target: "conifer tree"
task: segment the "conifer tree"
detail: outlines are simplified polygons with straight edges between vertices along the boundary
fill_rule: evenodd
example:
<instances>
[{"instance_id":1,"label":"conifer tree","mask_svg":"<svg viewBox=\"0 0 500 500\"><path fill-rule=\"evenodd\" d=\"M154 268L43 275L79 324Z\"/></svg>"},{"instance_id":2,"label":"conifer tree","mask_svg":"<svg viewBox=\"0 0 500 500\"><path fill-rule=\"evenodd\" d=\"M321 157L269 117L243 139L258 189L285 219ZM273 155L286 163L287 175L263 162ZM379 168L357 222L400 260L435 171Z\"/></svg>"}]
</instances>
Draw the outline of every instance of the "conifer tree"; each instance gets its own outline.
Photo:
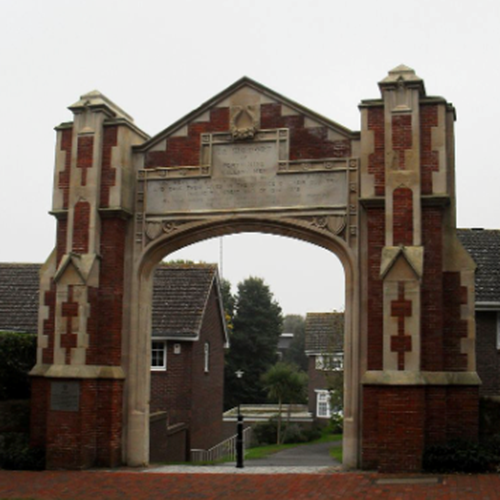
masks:
<instances>
[{"instance_id":1,"label":"conifer tree","mask_svg":"<svg viewBox=\"0 0 500 500\"><path fill-rule=\"evenodd\" d=\"M230 339L230 349L226 356L225 377L225 409L233 407L240 403L266 403L266 392L263 387L261 377L277 360L277 347L279 336L282 330L282 317L281 308L274 298L267 284L261 278L251 277L238 284L238 289L235 299L235 311L233 319L233 329ZM239 370L244 372L243 378L238 379L235 373Z\"/></svg>"}]
</instances>

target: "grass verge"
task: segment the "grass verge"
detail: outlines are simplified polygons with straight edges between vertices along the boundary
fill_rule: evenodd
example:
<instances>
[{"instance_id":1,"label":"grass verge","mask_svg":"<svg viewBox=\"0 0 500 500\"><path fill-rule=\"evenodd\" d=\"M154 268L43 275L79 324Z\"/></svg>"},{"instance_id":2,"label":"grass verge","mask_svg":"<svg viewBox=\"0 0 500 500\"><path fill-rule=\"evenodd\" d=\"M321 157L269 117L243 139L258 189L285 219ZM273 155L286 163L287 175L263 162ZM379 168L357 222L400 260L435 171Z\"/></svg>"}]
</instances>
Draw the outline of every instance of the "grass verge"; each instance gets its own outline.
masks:
<instances>
[{"instance_id":1,"label":"grass verge","mask_svg":"<svg viewBox=\"0 0 500 500\"><path fill-rule=\"evenodd\" d=\"M281 451L305 445L315 444L329 442L334 442L342 440L342 434L323 434L320 439L305 443L294 443L278 445L269 445L256 447L248 449L245 454L245 459L247 460L260 459ZM333 449L342 454L341 447L337 447ZM336 459L336 456L331 455ZM332 450L330 452L332 455Z\"/></svg>"},{"instance_id":2,"label":"grass verge","mask_svg":"<svg viewBox=\"0 0 500 500\"><path fill-rule=\"evenodd\" d=\"M340 463L342 464L343 458L343 450L341 446L337 447L332 447L329 451L331 457L336 460Z\"/></svg>"}]
</instances>

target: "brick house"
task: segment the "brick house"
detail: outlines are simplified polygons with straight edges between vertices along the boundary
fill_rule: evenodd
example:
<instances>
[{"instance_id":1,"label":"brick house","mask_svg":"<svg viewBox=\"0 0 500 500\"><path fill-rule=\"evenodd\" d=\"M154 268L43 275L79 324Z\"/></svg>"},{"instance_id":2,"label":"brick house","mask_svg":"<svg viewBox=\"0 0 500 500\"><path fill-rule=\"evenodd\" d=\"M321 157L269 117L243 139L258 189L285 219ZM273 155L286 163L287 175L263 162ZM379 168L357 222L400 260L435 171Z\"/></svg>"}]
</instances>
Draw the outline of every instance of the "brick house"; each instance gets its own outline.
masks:
<instances>
[{"instance_id":1,"label":"brick house","mask_svg":"<svg viewBox=\"0 0 500 500\"><path fill-rule=\"evenodd\" d=\"M188 449L208 449L222 440L224 348L229 347L217 267L213 265L189 265L171 266L158 266L154 280L153 291L151 382L151 393L150 410L152 415L164 414L170 429L183 425L188 428Z\"/></svg>"},{"instance_id":2,"label":"brick house","mask_svg":"<svg viewBox=\"0 0 500 500\"><path fill-rule=\"evenodd\" d=\"M343 374L344 328L344 314L339 312L331 313L310 313L306 314L305 337L305 350L309 360L308 369L308 401L309 411L319 420L330 418L331 414L329 390L331 386L333 377L342 378Z\"/></svg>"},{"instance_id":3,"label":"brick house","mask_svg":"<svg viewBox=\"0 0 500 500\"><path fill-rule=\"evenodd\" d=\"M500 230L472 229L458 229L457 234L462 244L468 251L476 263L475 286L476 297L475 308L476 334L476 353L477 371L481 379L480 395L485 397L500 396Z\"/></svg>"},{"instance_id":4,"label":"brick house","mask_svg":"<svg viewBox=\"0 0 500 500\"><path fill-rule=\"evenodd\" d=\"M222 435L224 349L229 345L222 303L218 273L216 265L194 265L172 266L159 265L156 271L153 284L152 323L150 426L150 444L151 460L187 460L191 448L206 449L218 443ZM37 333L40 271L41 264L0 263L0 330Z\"/></svg>"}]
</instances>

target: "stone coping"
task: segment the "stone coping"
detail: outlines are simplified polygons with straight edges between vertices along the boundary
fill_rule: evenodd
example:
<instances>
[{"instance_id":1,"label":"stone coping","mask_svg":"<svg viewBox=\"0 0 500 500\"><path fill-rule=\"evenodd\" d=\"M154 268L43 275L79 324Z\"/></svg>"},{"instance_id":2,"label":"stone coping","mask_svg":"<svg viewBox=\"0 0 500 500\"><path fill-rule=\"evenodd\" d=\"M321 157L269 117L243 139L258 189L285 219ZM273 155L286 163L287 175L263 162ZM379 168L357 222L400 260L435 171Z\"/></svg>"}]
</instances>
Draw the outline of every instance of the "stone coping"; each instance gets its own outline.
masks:
<instances>
[{"instance_id":1,"label":"stone coping","mask_svg":"<svg viewBox=\"0 0 500 500\"><path fill-rule=\"evenodd\" d=\"M36 376L48 378L62 378L85 379L125 379L125 375L122 368L117 366L110 366L88 365L79 366L71 365L51 365L37 364L29 373L30 376Z\"/></svg>"},{"instance_id":2,"label":"stone coping","mask_svg":"<svg viewBox=\"0 0 500 500\"><path fill-rule=\"evenodd\" d=\"M400 371L367 371L362 378L362 385L445 385L478 386L482 384L481 380L476 372L432 372L424 371L420 372Z\"/></svg>"},{"instance_id":3,"label":"stone coping","mask_svg":"<svg viewBox=\"0 0 500 500\"><path fill-rule=\"evenodd\" d=\"M247 422L266 421L278 414L279 410L278 405L264 404L260 405L240 405L240 411ZM291 420L296 422L301 421L312 421L312 415L308 410L307 406L298 404L299 405L292 405L291 416ZM235 407L223 413L223 421L235 421L238 414L238 408ZM283 416L288 414L288 404L283 404L281 412Z\"/></svg>"}]
</instances>

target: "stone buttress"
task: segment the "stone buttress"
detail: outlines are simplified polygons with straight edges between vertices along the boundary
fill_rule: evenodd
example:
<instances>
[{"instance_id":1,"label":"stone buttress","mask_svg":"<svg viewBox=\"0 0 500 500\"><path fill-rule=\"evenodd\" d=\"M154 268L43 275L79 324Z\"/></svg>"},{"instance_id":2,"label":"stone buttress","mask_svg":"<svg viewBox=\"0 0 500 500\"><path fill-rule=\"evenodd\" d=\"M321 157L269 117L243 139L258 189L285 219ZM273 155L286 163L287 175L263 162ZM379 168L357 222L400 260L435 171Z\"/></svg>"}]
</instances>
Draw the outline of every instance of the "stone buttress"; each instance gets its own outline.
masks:
<instances>
[{"instance_id":1,"label":"stone buttress","mask_svg":"<svg viewBox=\"0 0 500 500\"><path fill-rule=\"evenodd\" d=\"M478 377L475 371L474 335L474 264L458 242L455 232L454 139L453 130L455 109L442 98L426 96L423 82L409 67L399 66L379 83L383 99L362 102L361 204L364 208L366 248L362 285L366 308L363 320L366 371L362 378L362 467L387 471L420 470L425 446L456 438L478 439Z\"/></svg>"},{"instance_id":2,"label":"stone buttress","mask_svg":"<svg viewBox=\"0 0 500 500\"><path fill-rule=\"evenodd\" d=\"M98 92L90 92L69 108L74 113L74 121L57 126L56 158L52 214L57 218L57 246L41 270L39 322L37 363L31 373L33 389L31 444L46 446L48 468L78 468L96 465L113 466L121 463L122 416L123 410L122 327L125 265L127 238L127 221L132 211L132 194L131 145L144 141L147 136L134 126L132 118Z\"/></svg>"}]
</instances>

